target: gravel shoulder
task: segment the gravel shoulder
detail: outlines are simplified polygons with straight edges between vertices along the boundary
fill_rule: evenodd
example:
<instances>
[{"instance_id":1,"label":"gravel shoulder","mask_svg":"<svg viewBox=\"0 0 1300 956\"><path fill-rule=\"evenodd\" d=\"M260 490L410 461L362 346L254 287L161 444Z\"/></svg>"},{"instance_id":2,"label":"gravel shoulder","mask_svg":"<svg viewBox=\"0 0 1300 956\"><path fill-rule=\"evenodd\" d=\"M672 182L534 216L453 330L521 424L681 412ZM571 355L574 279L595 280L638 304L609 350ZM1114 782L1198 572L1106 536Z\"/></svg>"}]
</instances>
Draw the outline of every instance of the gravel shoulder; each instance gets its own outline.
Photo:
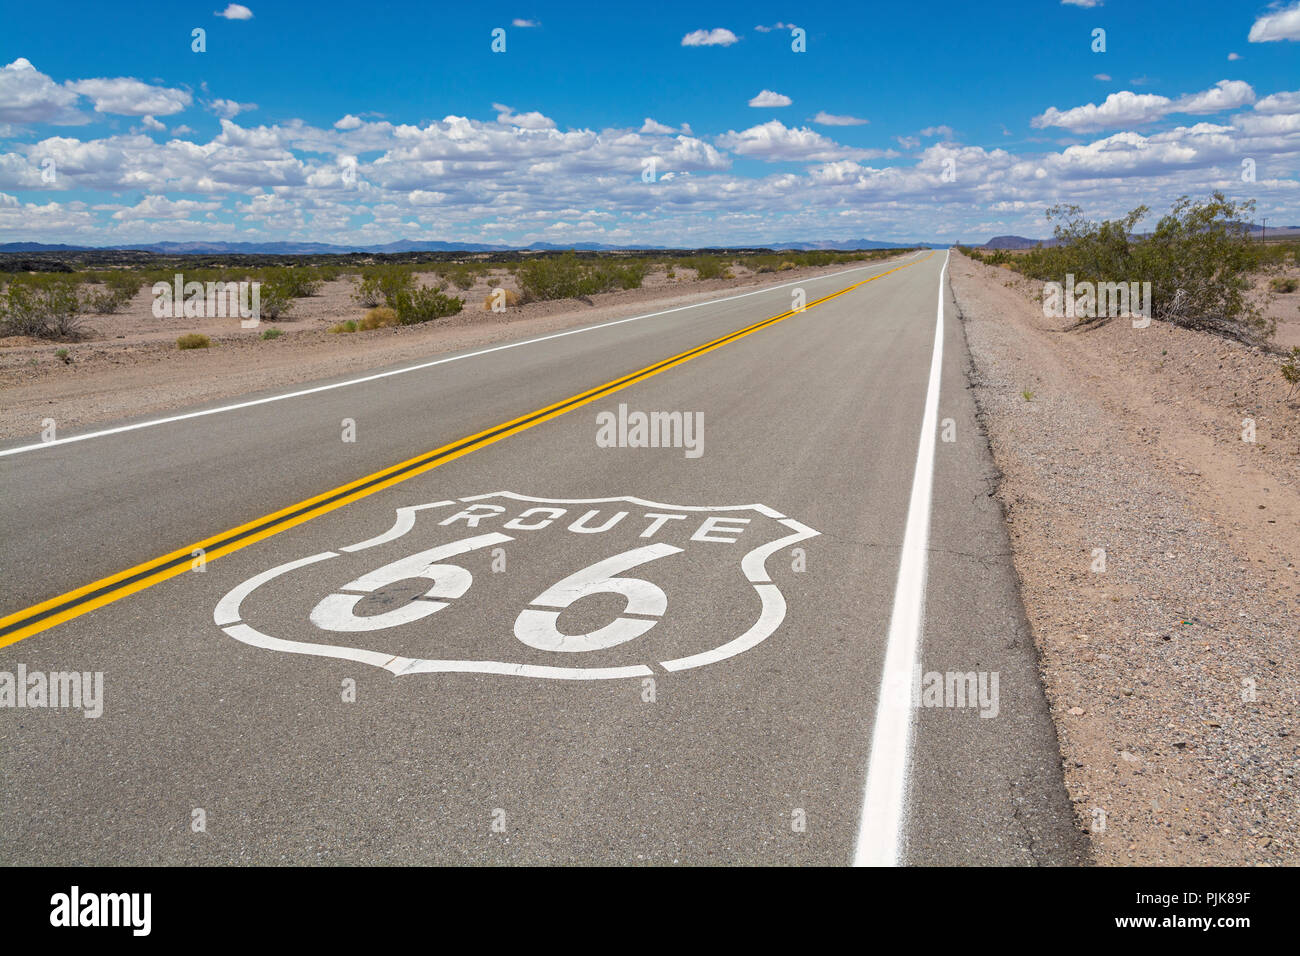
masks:
<instances>
[{"instance_id":1,"label":"gravel shoulder","mask_svg":"<svg viewBox=\"0 0 1300 956\"><path fill-rule=\"evenodd\" d=\"M1039 286L1011 272L974 262L954 251L949 272L972 356L972 387L1001 477L997 492L1005 511L1025 606L1039 652L1042 677L1061 746L1066 782L1080 828L1089 833L1095 859L1103 865L1300 864L1300 791L1294 778L1300 752L1296 721L1300 682L1300 401L1289 405L1277 355L1155 321L1145 330L1119 319L1091 329L1068 329L1041 314ZM1255 442L1241 440L1246 419L1255 422Z\"/></svg>"}]
</instances>

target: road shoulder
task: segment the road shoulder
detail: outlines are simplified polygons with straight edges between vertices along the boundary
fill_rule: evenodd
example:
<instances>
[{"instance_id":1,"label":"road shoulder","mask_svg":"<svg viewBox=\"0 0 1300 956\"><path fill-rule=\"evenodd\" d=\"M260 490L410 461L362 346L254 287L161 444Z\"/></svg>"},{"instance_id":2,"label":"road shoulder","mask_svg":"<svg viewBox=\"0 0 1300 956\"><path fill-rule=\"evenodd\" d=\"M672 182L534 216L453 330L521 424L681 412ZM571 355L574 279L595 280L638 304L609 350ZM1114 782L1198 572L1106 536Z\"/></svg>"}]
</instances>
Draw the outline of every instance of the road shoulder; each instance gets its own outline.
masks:
<instances>
[{"instance_id":1,"label":"road shoulder","mask_svg":"<svg viewBox=\"0 0 1300 956\"><path fill-rule=\"evenodd\" d=\"M1140 331L1119 320L1088 331L1059 329L1042 317L1031 283L953 253L952 284L972 356L974 394L1000 476L996 492L1006 511L1013 558L1064 760L1066 784L1080 827L1089 831L1096 860L1104 864L1293 864L1300 862L1294 725L1300 668L1293 651L1300 628L1300 424L1296 409L1287 407L1274 356L1231 342L1157 322ZM1241 441L1243 420L1255 421L1257 442Z\"/></svg>"},{"instance_id":2,"label":"road shoulder","mask_svg":"<svg viewBox=\"0 0 1300 956\"><path fill-rule=\"evenodd\" d=\"M930 527L924 639L917 668L919 676L906 859L912 865L1064 866L1089 862L1088 840L1076 823L1063 781L1059 746L1039 675L1039 658L1021 600L1001 503L992 495L998 476L970 389L971 360L966 335L949 288L945 289L944 362Z\"/></svg>"}]
</instances>

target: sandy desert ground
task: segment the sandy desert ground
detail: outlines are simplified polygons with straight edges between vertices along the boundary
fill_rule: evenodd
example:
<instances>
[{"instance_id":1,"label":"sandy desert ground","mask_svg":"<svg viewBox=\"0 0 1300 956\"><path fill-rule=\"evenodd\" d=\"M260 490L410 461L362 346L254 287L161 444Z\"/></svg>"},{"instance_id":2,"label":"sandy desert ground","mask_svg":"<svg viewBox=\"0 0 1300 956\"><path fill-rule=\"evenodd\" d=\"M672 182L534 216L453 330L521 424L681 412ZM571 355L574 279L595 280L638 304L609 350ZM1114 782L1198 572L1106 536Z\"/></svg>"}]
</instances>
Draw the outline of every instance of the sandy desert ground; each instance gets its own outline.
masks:
<instances>
[{"instance_id":1,"label":"sandy desert ground","mask_svg":"<svg viewBox=\"0 0 1300 956\"><path fill-rule=\"evenodd\" d=\"M954 253L950 272L974 364L970 374L1001 478L997 493L1005 509L1023 598L1039 650L1044 684L1056 723L1070 796L1100 864L1300 864L1297 711L1300 691L1300 395L1288 403L1279 355L1158 321L1143 330L1117 320L1084 330L1042 317L1038 284ZM1299 332L1293 296L1279 298L1283 341ZM1256 422L1256 442L1241 440L1246 418Z\"/></svg>"}]
</instances>

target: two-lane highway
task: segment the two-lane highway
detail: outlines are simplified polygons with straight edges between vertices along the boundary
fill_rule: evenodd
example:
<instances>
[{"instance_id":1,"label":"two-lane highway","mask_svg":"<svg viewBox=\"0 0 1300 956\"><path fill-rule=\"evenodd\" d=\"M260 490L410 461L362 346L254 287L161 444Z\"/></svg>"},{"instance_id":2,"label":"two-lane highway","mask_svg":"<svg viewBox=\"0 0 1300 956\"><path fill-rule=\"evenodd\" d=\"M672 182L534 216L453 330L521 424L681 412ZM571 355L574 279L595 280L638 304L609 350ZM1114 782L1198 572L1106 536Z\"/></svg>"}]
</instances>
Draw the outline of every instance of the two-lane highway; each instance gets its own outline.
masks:
<instances>
[{"instance_id":1,"label":"two-lane highway","mask_svg":"<svg viewBox=\"0 0 1300 956\"><path fill-rule=\"evenodd\" d=\"M997 505L987 496L988 454L965 387L966 347L943 277L945 253L922 253L706 303L263 397L162 422L131 422L58 444L1 448L0 672L103 672L103 716L37 706L0 711L0 859L15 863L449 862L782 863L1067 863L1082 859Z\"/></svg>"}]
</instances>

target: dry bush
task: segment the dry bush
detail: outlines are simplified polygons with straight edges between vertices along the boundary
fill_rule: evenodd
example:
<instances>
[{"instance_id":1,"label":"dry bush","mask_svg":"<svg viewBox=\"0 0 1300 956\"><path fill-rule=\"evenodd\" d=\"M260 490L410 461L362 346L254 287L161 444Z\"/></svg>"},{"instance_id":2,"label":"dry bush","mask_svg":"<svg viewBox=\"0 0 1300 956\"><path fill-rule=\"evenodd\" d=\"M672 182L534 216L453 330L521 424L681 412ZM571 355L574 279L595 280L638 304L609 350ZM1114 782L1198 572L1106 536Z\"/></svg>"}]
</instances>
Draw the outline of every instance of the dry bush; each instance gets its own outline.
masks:
<instances>
[{"instance_id":1,"label":"dry bush","mask_svg":"<svg viewBox=\"0 0 1300 956\"><path fill-rule=\"evenodd\" d=\"M359 326L360 330L367 331L382 328L394 327L400 324L398 313L395 309L383 306L370 309L360 321Z\"/></svg>"},{"instance_id":2,"label":"dry bush","mask_svg":"<svg viewBox=\"0 0 1300 956\"><path fill-rule=\"evenodd\" d=\"M506 308L518 307L521 303L521 298L515 291L507 289L494 290L485 297L483 304L484 311L494 311L493 307L498 299L498 293L501 293L501 300Z\"/></svg>"}]
</instances>

